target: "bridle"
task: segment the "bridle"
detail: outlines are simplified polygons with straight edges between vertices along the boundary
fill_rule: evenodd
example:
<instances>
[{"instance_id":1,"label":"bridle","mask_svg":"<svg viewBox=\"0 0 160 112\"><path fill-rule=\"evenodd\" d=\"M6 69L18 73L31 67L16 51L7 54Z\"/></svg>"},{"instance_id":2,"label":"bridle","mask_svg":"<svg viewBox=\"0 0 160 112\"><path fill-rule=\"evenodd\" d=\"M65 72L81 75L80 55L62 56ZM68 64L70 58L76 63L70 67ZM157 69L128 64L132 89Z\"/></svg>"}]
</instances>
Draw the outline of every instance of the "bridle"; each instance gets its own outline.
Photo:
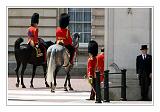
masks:
<instances>
[{"instance_id":1,"label":"bridle","mask_svg":"<svg viewBox=\"0 0 160 112\"><path fill-rule=\"evenodd\" d=\"M75 61L78 62L77 57L78 59L78 54L77 56L78 52L79 44L79 39L80 37L78 33L74 33L73 36L73 44L75 51Z\"/></svg>"}]
</instances>

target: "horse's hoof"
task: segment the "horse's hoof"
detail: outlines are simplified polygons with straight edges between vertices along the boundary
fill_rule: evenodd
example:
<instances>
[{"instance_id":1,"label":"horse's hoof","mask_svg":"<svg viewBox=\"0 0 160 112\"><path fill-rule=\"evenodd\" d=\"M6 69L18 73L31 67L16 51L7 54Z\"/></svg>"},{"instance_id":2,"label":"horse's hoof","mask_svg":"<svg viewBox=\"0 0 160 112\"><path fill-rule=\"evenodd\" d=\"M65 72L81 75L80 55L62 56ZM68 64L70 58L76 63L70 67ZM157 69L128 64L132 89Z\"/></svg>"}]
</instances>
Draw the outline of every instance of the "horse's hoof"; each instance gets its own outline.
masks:
<instances>
[{"instance_id":1,"label":"horse's hoof","mask_svg":"<svg viewBox=\"0 0 160 112\"><path fill-rule=\"evenodd\" d=\"M32 85L30 85L30 88L34 88L34 86Z\"/></svg>"},{"instance_id":2,"label":"horse's hoof","mask_svg":"<svg viewBox=\"0 0 160 112\"><path fill-rule=\"evenodd\" d=\"M75 90L71 87L68 89L71 91Z\"/></svg>"},{"instance_id":3,"label":"horse's hoof","mask_svg":"<svg viewBox=\"0 0 160 112\"><path fill-rule=\"evenodd\" d=\"M17 89L19 86L19 84L17 82L16 85Z\"/></svg>"},{"instance_id":4,"label":"horse's hoof","mask_svg":"<svg viewBox=\"0 0 160 112\"><path fill-rule=\"evenodd\" d=\"M24 85L22 85L22 88L26 88L26 86Z\"/></svg>"},{"instance_id":5,"label":"horse's hoof","mask_svg":"<svg viewBox=\"0 0 160 112\"><path fill-rule=\"evenodd\" d=\"M52 90L51 88L51 93L54 93L55 91L56 90Z\"/></svg>"},{"instance_id":6,"label":"horse's hoof","mask_svg":"<svg viewBox=\"0 0 160 112\"><path fill-rule=\"evenodd\" d=\"M49 85L46 85L47 88L49 88Z\"/></svg>"},{"instance_id":7,"label":"horse's hoof","mask_svg":"<svg viewBox=\"0 0 160 112\"><path fill-rule=\"evenodd\" d=\"M49 87L48 83L46 83L46 87L49 88L50 86Z\"/></svg>"},{"instance_id":8,"label":"horse's hoof","mask_svg":"<svg viewBox=\"0 0 160 112\"><path fill-rule=\"evenodd\" d=\"M45 84L48 89L50 87L47 82L46 80Z\"/></svg>"},{"instance_id":9,"label":"horse's hoof","mask_svg":"<svg viewBox=\"0 0 160 112\"><path fill-rule=\"evenodd\" d=\"M64 87L64 91L68 91L67 87Z\"/></svg>"}]
</instances>

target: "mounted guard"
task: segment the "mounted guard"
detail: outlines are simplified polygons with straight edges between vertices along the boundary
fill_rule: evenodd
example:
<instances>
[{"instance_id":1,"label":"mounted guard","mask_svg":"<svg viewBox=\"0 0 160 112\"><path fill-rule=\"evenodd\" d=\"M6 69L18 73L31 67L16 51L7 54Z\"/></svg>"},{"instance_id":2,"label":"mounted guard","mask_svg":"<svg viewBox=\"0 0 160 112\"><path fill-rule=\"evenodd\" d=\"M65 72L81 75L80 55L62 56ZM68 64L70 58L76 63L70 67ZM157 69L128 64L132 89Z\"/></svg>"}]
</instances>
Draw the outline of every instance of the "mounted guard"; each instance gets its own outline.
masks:
<instances>
[{"instance_id":1,"label":"mounted guard","mask_svg":"<svg viewBox=\"0 0 160 112\"><path fill-rule=\"evenodd\" d=\"M69 60L71 64L73 64L73 60L75 49L72 44L72 40L69 29L67 29L68 24L69 26L70 16L66 13L62 13L60 16L59 23L59 27L57 27L56 32L56 40L57 42L60 41L62 42L69 52L70 56L70 60Z\"/></svg>"},{"instance_id":2,"label":"mounted guard","mask_svg":"<svg viewBox=\"0 0 160 112\"><path fill-rule=\"evenodd\" d=\"M79 39L80 37L78 33L75 33L73 36L73 43L72 40L69 29L65 28L69 25L69 15L65 13L63 13L60 15L60 19L59 21L60 27L57 27L56 32L56 44L49 47L47 51L47 62L48 66L47 77L47 81L51 88L51 92L55 92L56 85L57 85L56 81L56 77L59 70L63 67L65 68L66 76L65 82L64 85L64 90L67 91L68 91L67 87L67 81L68 83L69 90L73 90L70 80L71 76L70 75L70 71L73 67L73 61L75 49L79 50L78 49L79 45Z\"/></svg>"},{"instance_id":3,"label":"mounted guard","mask_svg":"<svg viewBox=\"0 0 160 112\"><path fill-rule=\"evenodd\" d=\"M46 48L47 50L49 46L53 45L53 42L49 41L44 41L43 39L39 38L38 37L38 31L39 15L38 13L34 13L31 18L31 25L28 29L28 43L26 44L22 44L23 40L23 38L19 38L15 41L14 48L15 57L17 65L16 69L15 70L17 76L17 80L16 87L19 87L20 79L19 81L19 76L18 72L21 65L22 65L21 76L21 82L22 88L26 88L26 87L23 81L23 76L27 66L27 64L32 64L33 66L32 78L30 83L31 83L30 87L33 88L33 79L35 75L37 66L43 66L44 75L46 87L49 87L46 80L46 71L47 67L46 60Z\"/></svg>"},{"instance_id":4,"label":"mounted guard","mask_svg":"<svg viewBox=\"0 0 160 112\"><path fill-rule=\"evenodd\" d=\"M31 18L31 25L28 29L28 44L35 48L36 52L36 57L40 57L44 55L44 65L46 61L46 49L41 43L40 45L40 41L43 39L38 38L38 33L39 29L38 31L39 18L39 14L38 13L34 13Z\"/></svg>"}]
</instances>

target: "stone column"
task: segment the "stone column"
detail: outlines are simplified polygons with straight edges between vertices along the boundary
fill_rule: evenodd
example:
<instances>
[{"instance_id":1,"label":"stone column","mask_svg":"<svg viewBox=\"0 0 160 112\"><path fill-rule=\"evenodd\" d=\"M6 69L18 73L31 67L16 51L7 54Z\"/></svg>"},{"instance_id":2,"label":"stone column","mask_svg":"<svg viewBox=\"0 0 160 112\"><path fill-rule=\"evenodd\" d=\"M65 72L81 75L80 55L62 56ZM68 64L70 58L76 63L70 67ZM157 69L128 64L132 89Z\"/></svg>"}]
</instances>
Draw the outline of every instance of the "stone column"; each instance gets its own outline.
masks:
<instances>
[{"instance_id":1,"label":"stone column","mask_svg":"<svg viewBox=\"0 0 160 112\"><path fill-rule=\"evenodd\" d=\"M104 66L105 64L104 69L104 70L108 70L108 56L107 58L108 50L108 37L109 33L108 28L109 24L108 23L108 18L109 12L108 14L109 10L110 9L105 8L105 15L104 20L105 18L104 22L105 20L104 30L105 28L104 37L104 41L105 55L105 61Z\"/></svg>"},{"instance_id":2,"label":"stone column","mask_svg":"<svg viewBox=\"0 0 160 112\"><path fill-rule=\"evenodd\" d=\"M105 24L104 28L105 26L104 35L105 35L104 38L105 54L105 70L107 70L109 65L114 62L114 9L112 8L106 8L105 11L105 18L104 22L105 20Z\"/></svg>"}]
</instances>

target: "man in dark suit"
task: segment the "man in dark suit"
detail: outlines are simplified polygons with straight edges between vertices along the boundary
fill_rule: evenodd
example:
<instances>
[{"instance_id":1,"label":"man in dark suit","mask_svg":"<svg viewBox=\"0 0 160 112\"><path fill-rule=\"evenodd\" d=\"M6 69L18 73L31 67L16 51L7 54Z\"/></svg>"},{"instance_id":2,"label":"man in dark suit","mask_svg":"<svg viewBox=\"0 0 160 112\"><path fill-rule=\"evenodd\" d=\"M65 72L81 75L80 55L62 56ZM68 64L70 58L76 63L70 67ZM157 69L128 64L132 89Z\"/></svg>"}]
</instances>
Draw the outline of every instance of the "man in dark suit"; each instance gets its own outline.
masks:
<instances>
[{"instance_id":1,"label":"man in dark suit","mask_svg":"<svg viewBox=\"0 0 160 112\"><path fill-rule=\"evenodd\" d=\"M147 53L147 49L148 51L147 45L142 45L140 51L141 49L142 54L138 56L137 55L136 64L136 71L139 78L139 83L141 87L141 95L142 99L140 100L144 101L148 101L149 100L148 97L149 85L151 84L151 80L152 66L152 56L148 54Z\"/></svg>"}]
</instances>

